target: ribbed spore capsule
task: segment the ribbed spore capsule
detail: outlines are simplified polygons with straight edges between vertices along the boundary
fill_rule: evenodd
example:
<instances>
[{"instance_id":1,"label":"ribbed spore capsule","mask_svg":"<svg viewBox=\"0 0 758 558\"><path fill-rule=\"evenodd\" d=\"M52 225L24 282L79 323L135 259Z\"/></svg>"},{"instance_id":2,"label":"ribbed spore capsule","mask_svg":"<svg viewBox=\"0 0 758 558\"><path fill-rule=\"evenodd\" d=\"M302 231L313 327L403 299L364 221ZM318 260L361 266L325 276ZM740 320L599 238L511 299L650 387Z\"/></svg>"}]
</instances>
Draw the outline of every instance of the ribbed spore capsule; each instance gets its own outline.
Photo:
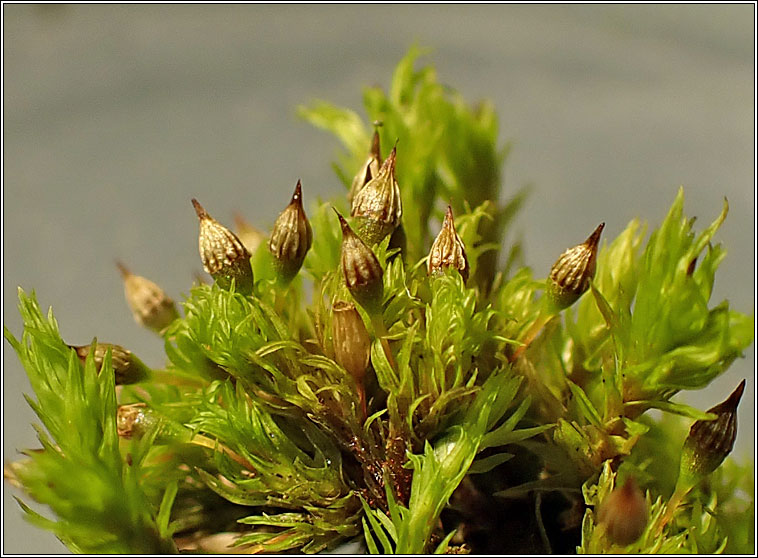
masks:
<instances>
[{"instance_id":1,"label":"ribbed spore capsule","mask_svg":"<svg viewBox=\"0 0 758 558\"><path fill-rule=\"evenodd\" d=\"M465 246L457 233L455 228L453 215L451 206L448 205L447 211L440 231L432 245L428 259L428 275L434 275L440 273L446 268L450 268L457 269L461 275L465 284L469 275L469 266L465 251Z\"/></svg>"},{"instance_id":2,"label":"ribbed spore capsule","mask_svg":"<svg viewBox=\"0 0 758 558\"><path fill-rule=\"evenodd\" d=\"M395 175L396 147L382 165L376 177L371 179L355 196L352 201L351 216L355 217L358 224L358 234L370 245L378 243L385 237L393 232L400 225L402 214L402 203L398 184Z\"/></svg>"},{"instance_id":3,"label":"ribbed spore capsule","mask_svg":"<svg viewBox=\"0 0 758 558\"><path fill-rule=\"evenodd\" d=\"M245 294L253 293L253 274L250 262L250 254L237 236L210 216L194 197L192 202L199 219L199 251L205 271L210 274L221 288L229 289L234 279L236 286L236 291Z\"/></svg>"},{"instance_id":4,"label":"ribbed spore capsule","mask_svg":"<svg viewBox=\"0 0 758 558\"><path fill-rule=\"evenodd\" d=\"M179 316L174 301L155 283L144 277L132 274L122 263L118 262L116 264L122 276L124 282L125 298L132 312L136 322L160 334Z\"/></svg>"},{"instance_id":5,"label":"ribbed spore capsule","mask_svg":"<svg viewBox=\"0 0 758 558\"><path fill-rule=\"evenodd\" d=\"M357 382L361 383L368 366L370 357L371 341L367 330L359 313L354 304L344 301L337 301L333 306L333 343L336 362L346 369Z\"/></svg>"},{"instance_id":6,"label":"ribbed spore capsule","mask_svg":"<svg viewBox=\"0 0 758 558\"><path fill-rule=\"evenodd\" d=\"M111 348L111 363L115 379L115 385L123 385L136 383L147 379L150 373L148 368L134 355L128 350L118 345L106 343L97 343L95 349L93 357L96 368L101 374L103 362L107 349ZM85 363L87 357L91 351L91 345L85 345L81 346L71 346L76 352L82 363Z\"/></svg>"},{"instance_id":7,"label":"ribbed spore capsule","mask_svg":"<svg viewBox=\"0 0 758 558\"><path fill-rule=\"evenodd\" d=\"M549 274L547 294L559 310L566 308L575 302L589 287L590 280L594 277L596 269L596 260L599 241L605 223L601 223L583 243L567 250L561 255L553 266Z\"/></svg>"},{"instance_id":8,"label":"ribbed spore capsule","mask_svg":"<svg viewBox=\"0 0 758 558\"><path fill-rule=\"evenodd\" d=\"M348 195L348 201L351 205L358 192L373 178L377 176L382 165L379 134L376 129L373 135L371 149L367 160L361 167L353 179L351 185Z\"/></svg>"},{"instance_id":9,"label":"ribbed spore capsule","mask_svg":"<svg viewBox=\"0 0 758 558\"><path fill-rule=\"evenodd\" d=\"M598 515L598 523L603 525L610 540L617 545L625 546L633 543L643 534L648 522L648 510L644 495L637 485L633 478L629 478L622 487L614 489L601 504Z\"/></svg>"},{"instance_id":10,"label":"ribbed spore capsule","mask_svg":"<svg viewBox=\"0 0 758 558\"><path fill-rule=\"evenodd\" d=\"M708 410L718 417L713 421L696 421L692 426L683 447L680 465L680 476L685 484L693 485L702 478L713 472L724 460L732 450L736 438L737 424L737 409L745 387L744 378L731 395L723 402Z\"/></svg>"},{"instance_id":11,"label":"ribbed spore capsule","mask_svg":"<svg viewBox=\"0 0 758 558\"><path fill-rule=\"evenodd\" d=\"M274 258L276 268L282 282L287 283L295 276L301 267L312 242L312 232L310 224L305 214L302 203L302 189L300 180L298 180L293 196L289 204L279 216L275 222L269 242L269 248Z\"/></svg>"},{"instance_id":12,"label":"ribbed spore capsule","mask_svg":"<svg viewBox=\"0 0 758 558\"><path fill-rule=\"evenodd\" d=\"M375 314L380 311L383 294L383 271L375 254L355 233L341 215L337 213L342 230L343 238L341 246L341 262L343 273L347 287L356 301L370 313Z\"/></svg>"}]
</instances>

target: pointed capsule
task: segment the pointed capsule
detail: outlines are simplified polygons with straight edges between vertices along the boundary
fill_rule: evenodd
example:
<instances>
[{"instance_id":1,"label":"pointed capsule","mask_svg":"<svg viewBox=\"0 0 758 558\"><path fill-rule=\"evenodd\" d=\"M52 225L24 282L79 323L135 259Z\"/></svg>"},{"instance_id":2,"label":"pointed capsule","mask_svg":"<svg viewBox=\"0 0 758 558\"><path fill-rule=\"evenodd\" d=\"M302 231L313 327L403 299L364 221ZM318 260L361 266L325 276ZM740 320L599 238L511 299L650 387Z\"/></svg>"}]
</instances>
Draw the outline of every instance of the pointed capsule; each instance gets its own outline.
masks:
<instances>
[{"instance_id":1,"label":"pointed capsule","mask_svg":"<svg viewBox=\"0 0 758 558\"><path fill-rule=\"evenodd\" d=\"M253 291L253 274L250 262L250 254L236 235L211 217L194 197L192 202L199 219L199 251L205 271L211 275L219 286L224 289L229 289L233 280L235 281L237 293L249 294Z\"/></svg>"},{"instance_id":2,"label":"pointed capsule","mask_svg":"<svg viewBox=\"0 0 758 558\"><path fill-rule=\"evenodd\" d=\"M680 479L679 484L686 488L690 488L703 478L711 473L721 464L732 449L736 438L737 422L737 409L745 388L745 380L743 380L726 400L707 411L716 415L716 419L709 421L696 421L692 426L683 447L680 465Z\"/></svg>"},{"instance_id":3,"label":"pointed capsule","mask_svg":"<svg viewBox=\"0 0 758 558\"><path fill-rule=\"evenodd\" d=\"M353 179L348 196L348 201L351 205L358 192L373 178L377 176L382 165L380 146L380 139L378 131L375 129L372 140L372 144L368 158Z\"/></svg>"},{"instance_id":4,"label":"pointed capsule","mask_svg":"<svg viewBox=\"0 0 758 558\"><path fill-rule=\"evenodd\" d=\"M339 219L343 237L341 248L341 262L343 273L347 287L357 302L367 310L370 314L375 315L380 312L383 294L383 271L375 254L355 233L343 217L335 210Z\"/></svg>"},{"instance_id":5,"label":"pointed capsule","mask_svg":"<svg viewBox=\"0 0 758 558\"><path fill-rule=\"evenodd\" d=\"M144 380L148 378L150 373L149 369L130 351L118 345L106 343L97 343L94 352L93 357L95 365L98 371L102 372L103 361L107 350L111 348L111 364L115 376L115 385L123 385L136 383ZM76 352L82 363L86 362L87 357L90 353L92 348L90 344L81 346L71 346Z\"/></svg>"},{"instance_id":6,"label":"pointed capsule","mask_svg":"<svg viewBox=\"0 0 758 558\"><path fill-rule=\"evenodd\" d=\"M155 283L144 277L133 274L120 262L115 262L124 280L125 297L136 322L160 334L179 316L174 301Z\"/></svg>"},{"instance_id":7,"label":"pointed capsule","mask_svg":"<svg viewBox=\"0 0 758 558\"><path fill-rule=\"evenodd\" d=\"M567 250L561 255L553 266L549 275L547 293L550 299L559 310L566 308L575 302L589 287L590 280L594 277L596 269L596 259L600 236L604 227L605 223L601 223L584 242Z\"/></svg>"},{"instance_id":8,"label":"pointed capsule","mask_svg":"<svg viewBox=\"0 0 758 558\"><path fill-rule=\"evenodd\" d=\"M402 213L402 203L399 189L395 174L396 148L394 148L382 165L376 177L371 179L356 195L352 201L351 216L355 217L358 224L358 233L369 245L376 244L397 228L401 221Z\"/></svg>"},{"instance_id":9,"label":"pointed capsule","mask_svg":"<svg viewBox=\"0 0 758 558\"><path fill-rule=\"evenodd\" d=\"M456 231L453 217L452 208L448 205L446 214L440 231L432 245L428 259L428 275L434 275L439 274L446 268L450 268L457 269L463 278L464 284L467 280L469 275L469 266L466 255L464 245Z\"/></svg>"},{"instance_id":10,"label":"pointed capsule","mask_svg":"<svg viewBox=\"0 0 758 558\"><path fill-rule=\"evenodd\" d=\"M629 478L623 486L614 489L601 504L598 514L598 523L604 526L605 531L612 542L618 545L626 546L636 541L642 534L647 526L649 513L645 497L633 478Z\"/></svg>"},{"instance_id":11,"label":"pointed capsule","mask_svg":"<svg viewBox=\"0 0 758 558\"><path fill-rule=\"evenodd\" d=\"M259 246L266 238L265 233L252 225L243 218L239 213L235 213L234 218L236 231L236 235L245 247L249 254L254 254Z\"/></svg>"},{"instance_id":12,"label":"pointed capsule","mask_svg":"<svg viewBox=\"0 0 758 558\"><path fill-rule=\"evenodd\" d=\"M312 242L312 230L302 206L302 191L300 179L298 181L293 195L289 204L279 216L275 222L269 242L269 248L274 258L276 268L282 282L287 283L295 276L301 267Z\"/></svg>"},{"instance_id":13,"label":"pointed capsule","mask_svg":"<svg viewBox=\"0 0 758 558\"><path fill-rule=\"evenodd\" d=\"M338 301L333 306L333 341L335 357L335 361L343 367L358 383L362 382L369 363L371 344L369 334L359 313L354 304L344 301Z\"/></svg>"}]
</instances>

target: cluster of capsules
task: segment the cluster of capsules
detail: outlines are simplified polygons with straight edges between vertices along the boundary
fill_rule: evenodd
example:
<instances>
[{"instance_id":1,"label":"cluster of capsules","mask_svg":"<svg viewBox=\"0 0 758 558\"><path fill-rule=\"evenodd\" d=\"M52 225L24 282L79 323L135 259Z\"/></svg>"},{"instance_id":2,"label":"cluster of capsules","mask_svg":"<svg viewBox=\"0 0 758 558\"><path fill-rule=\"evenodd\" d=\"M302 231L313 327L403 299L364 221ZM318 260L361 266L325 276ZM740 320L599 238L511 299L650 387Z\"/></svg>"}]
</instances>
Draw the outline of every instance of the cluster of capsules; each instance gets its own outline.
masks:
<instances>
[{"instance_id":1,"label":"cluster of capsules","mask_svg":"<svg viewBox=\"0 0 758 558\"><path fill-rule=\"evenodd\" d=\"M369 365L371 343L369 334L355 303L361 306L372 319L380 316L383 293L383 269L372 248L391 234L403 241L401 193L396 176L397 145L382 161L379 134L375 131L367 159L353 179L348 195L355 231L343 216L335 210L342 232L340 260L344 282L354 301L337 300L332 303L332 334L334 358L355 380L365 413L364 377ZM266 235L237 218L238 235L214 219L196 199L191 199L199 220L199 251L204 269L222 289L230 289L233 283L236 292L249 296L253 295L254 279L250 259ZM715 420L694 422L684 446L680 484L676 495L680 500L694 485L693 478L700 478L716 469L731 451L736 436L736 412L745 384L744 380L727 400L707 411L717 416ZM545 294L545 316L550 316L573 304L587 291L596 271L597 252L604 223L600 223L586 240L562 253L549 272ZM302 185L299 179L290 202L275 220L268 244L279 284L286 286L297 275L313 242L313 233L303 207ZM138 323L162 335L179 315L174 301L154 282L132 273L122 264L117 263L124 282L126 299ZM640 490L631 479L611 494L600 510L598 520L618 544L628 544L639 537L647 522L647 508ZM452 208L448 205L440 231L432 244L427 260L427 273L432 276L453 268L466 283L470 270L464 244L456 231ZM83 362L93 349L96 366L100 369L106 352L110 351L116 385L141 382L149 378L152 372L130 351L114 344L97 343L92 345L72 346ZM133 430L132 405L119 409L119 432L127 436ZM522 344L510 358L516 360L538 332L536 327L525 334ZM394 360L387 344L383 345L390 363Z\"/></svg>"}]
</instances>

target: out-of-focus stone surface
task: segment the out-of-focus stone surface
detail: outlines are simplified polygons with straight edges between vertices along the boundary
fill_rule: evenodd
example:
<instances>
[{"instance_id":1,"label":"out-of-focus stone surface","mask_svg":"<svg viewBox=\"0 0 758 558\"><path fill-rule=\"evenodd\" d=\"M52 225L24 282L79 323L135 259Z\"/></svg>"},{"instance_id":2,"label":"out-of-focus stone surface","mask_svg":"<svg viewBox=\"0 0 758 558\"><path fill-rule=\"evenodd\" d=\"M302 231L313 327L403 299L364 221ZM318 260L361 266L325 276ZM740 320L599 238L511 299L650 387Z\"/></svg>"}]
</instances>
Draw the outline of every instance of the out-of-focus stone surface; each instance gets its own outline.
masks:
<instances>
[{"instance_id":1,"label":"out-of-focus stone surface","mask_svg":"<svg viewBox=\"0 0 758 558\"><path fill-rule=\"evenodd\" d=\"M752 5L512 6L157 5L4 5L3 323L18 335L22 326L16 308L16 286L35 290L44 309L52 304L67 343L86 344L94 337L131 348L148 364L160 365L162 341L132 321L114 259L161 285L178 302L188 291L194 272L201 271L196 245L197 223L189 198L202 199L210 213L229 225L236 210L261 229L268 230L300 178L307 201L328 196L342 188L329 167L339 144L328 135L295 119L295 105L319 98L361 110L361 88L367 84L388 85L392 68L413 42L430 47L441 80L459 89L467 99L491 98L501 118L501 139L515 141L504 175L506 195L527 182L535 187L516 226L525 240L526 258L538 277L546 275L555 256L599 221L607 222L606 239L613 239L635 215L655 225L662 219L680 184L686 186L686 215L697 216L701 229L719 213L724 194L730 199L730 215L716 238L730 250L717 278L713 300L729 299L735 308L751 313L754 303L754 18ZM17 449L38 445L30 424L37 420L21 396L31 391L22 369L7 343L3 343L4 459L13 459ZM24 523L9 486L3 484L3 552L54 553L66 550L53 536ZM704 409L723 399L742 377L753 378L754 348L708 389L685 399ZM740 412L736 459L744 460L753 453L754 382L750 378Z\"/></svg>"}]
</instances>

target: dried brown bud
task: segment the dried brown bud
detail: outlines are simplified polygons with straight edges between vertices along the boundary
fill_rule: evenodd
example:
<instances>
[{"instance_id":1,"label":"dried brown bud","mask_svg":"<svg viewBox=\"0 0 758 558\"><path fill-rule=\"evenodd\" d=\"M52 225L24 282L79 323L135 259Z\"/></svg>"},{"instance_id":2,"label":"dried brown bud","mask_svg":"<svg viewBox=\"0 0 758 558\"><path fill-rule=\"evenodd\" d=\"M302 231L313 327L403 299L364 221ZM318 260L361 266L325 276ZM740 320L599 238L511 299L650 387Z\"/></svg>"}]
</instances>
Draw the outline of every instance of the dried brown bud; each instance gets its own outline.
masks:
<instances>
[{"instance_id":1,"label":"dried brown bud","mask_svg":"<svg viewBox=\"0 0 758 558\"><path fill-rule=\"evenodd\" d=\"M210 216L194 197L192 202L199 219L199 250L204 269L210 274L221 288L229 289L234 279L237 292L248 294L252 293L253 287L253 274L250 262L250 254L237 236Z\"/></svg>"},{"instance_id":2,"label":"dried brown bud","mask_svg":"<svg viewBox=\"0 0 758 558\"><path fill-rule=\"evenodd\" d=\"M382 165L377 176L373 178L357 193L352 201L351 216L355 217L359 226L359 234L365 239L368 244L375 244L394 231L401 221L402 213L402 203L399 189L395 174L396 148L394 148Z\"/></svg>"},{"instance_id":3,"label":"dried brown bud","mask_svg":"<svg viewBox=\"0 0 758 558\"><path fill-rule=\"evenodd\" d=\"M243 218L239 213L235 213L234 217L236 232L237 236L251 255L255 253L258 247L266 238L265 233L252 225Z\"/></svg>"},{"instance_id":4,"label":"dried brown bud","mask_svg":"<svg viewBox=\"0 0 758 558\"><path fill-rule=\"evenodd\" d=\"M641 536L647 525L649 512L645 498L633 478L629 478L622 487L614 489L601 504L598 515L598 523L604 525L607 535L613 543L623 546L631 544Z\"/></svg>"},{"instance_id":5,"label":"dried brown bud","mask_svg":"<svg viewBox=\"0 0 758 558\"><path fill-rule=\"evenodd\" d=\"M151 415L145 403L136 403L127 405L120 405L117 410L117 431L119 436L123 438L129 439L133 437L141 438L154 423L155 421Z\"/></svg>"},{"instance_id":6,"label":"dried brown bud","mask_svg":"<svg viewBox=\"0 0 758 558\"><path fill-rule=\"evenodd\" d=\"M383 293L383 271L375 254L354 232L342 216L337 212L341 227L343 236L341 247L341 263L346 284L354 299L371 314L377 314L381 308Z\"/></svg>"},{"instance_id":7,"label":"dried brown bud","mask_svg":"<svg viewBox=\"0 0 758 558\"><path fill-rule=\"evenodd\" d=\"M181 424L160 415L144 403L133 403L135 404L120 405L117 410L116 419L117 431L119 436L126 439L135 438L140 439L154 428L158 427L156 442L165 443L169 441L187 443L193 438L193 432Z\"/></svg>"},{"instance_id":8,"label":"dried brown bud","mask_svg":"<svg viewBox=\"0 0 758 558\"><path fill-rule=\"evenodd\" d=\"M269 248L274 258L276 267L282 281L289 282L297 273L301 267L312 242L312 230L302 206L302 192L300 179L298 181L290 203L278 217L273 228L269 244Z\"/></svg>"},{"instance_id":9,"label":"dried brown bud","mask_svg":"<svg viewBox=\"0 0 758 558\"><path fill-rule=\"evenodd\" d=\"M115 378L115 385L123 385L136 383L147 379L150 373L149 369L134 355L128 350L118 345L106 343L97 343L93 357L95 365L98 371L102 372L103 361L107 350L111 348L111 363ZM85 345L81 346L71 346L76 352L82 363L85 363L87 357L91 351L91 345Z\"/></svg>"},{"instance_id":10,"label":"dried brown bud","mask_svg":"<svg viewBox=\"0 0 758 558\"><path fill-rule=\"evenodd\" d=\"M549 276L547 293L551 300L559 310L566 308L575 302L589 287L590 280L594 277L596 269L596 260L599 241L605 223L601 223L588 238L585 242L567 250L561 255L551 269Z\"/></svg>"},{"instance_id":11,"label":"dried brown bud","mask_svg":"<svg viewBox=\"0 0 758 558\"><path fill-rule=\"evenodd\" d=\"M23 490L24 487L22 482L19 477L24 474L29 467L34 465L30 458L26 458L12 462L6 462L4 465L3 476L5 481L11 486L17 489Z\"/></svg>"},{"instance_id":12,"label":"dried brown bud","mask_svg":"<svg viewBox=\"0 0 758 558\"><path fill-rule=\"evenodd\" d=\"M343 301L338 301L333 306L333 339L335 359L357 382L361 382L369 363L371 344L370 338L367 330L359 313L353 304Z\"/></svg>"},{"instance_id":13,"label":"dried brown bud","mask_svg":"<svg viewBox=\"0 0 758 558\"><path fill-rule=\"evenodd\" d=\"M737 387L725 401L707 411L716 415L716 419L709 421L701 420L694 423L684 444L680 464L680 484L684 484L688 488L692 487L700 480L714 471L724 460L733 448L736 437L737 423L737 409L745 388L745 379Z\"/></svg>"},{"instance_id":14,"label":"dried brown bud","mask_svg":"<svg viewBox=\"0 0 758 558\"><path fill-rule=\"evenodd\" d=\"M686 271L686 275L688 276L692 276L695 270L697 262L697 256L695 256L689 263Z\"/></svg>"},{"instance_id":15,"label":"dried brown bud","mask_svg":"<svg viewBox=\"0 0 758 558\"><path fill-rule=\"evenodd\" d=\"M380 140L378 130L375 130L373 135L371 149L368 158L353 179L348 196L348 202L352 205L353 200L359 191L373 178L377 176L382 165L380 146Z\"/></svg>"},{"instance_id":16,"label":"dried brown bud","mask_svg":"<svg viewBox=\"0 0 758 558\"><path fill-rule=\"evenodd\" d=\"M116 264L122 276L124 283L125 297L136 321L140 324L160 334L179 316L173 300L156 284L146 278L132 274L122 263L118 262Z\"/></svg>"},{"instance_id":17,"label":"dried brown bud","mask_svg":"<svg viewBox=\"0 0 758 558\"><path fill-rule=\"evenodd\" d=\"M462 277L465 284L469 275L469 266L466 255L464 245L456 231L453 216L452 209L449 204L447 210L442 227L431 248L428 259L428 271L429 275L434 275L442 272L444 268L453 268L458 270Z\"/></svg>"}]
</instances>

